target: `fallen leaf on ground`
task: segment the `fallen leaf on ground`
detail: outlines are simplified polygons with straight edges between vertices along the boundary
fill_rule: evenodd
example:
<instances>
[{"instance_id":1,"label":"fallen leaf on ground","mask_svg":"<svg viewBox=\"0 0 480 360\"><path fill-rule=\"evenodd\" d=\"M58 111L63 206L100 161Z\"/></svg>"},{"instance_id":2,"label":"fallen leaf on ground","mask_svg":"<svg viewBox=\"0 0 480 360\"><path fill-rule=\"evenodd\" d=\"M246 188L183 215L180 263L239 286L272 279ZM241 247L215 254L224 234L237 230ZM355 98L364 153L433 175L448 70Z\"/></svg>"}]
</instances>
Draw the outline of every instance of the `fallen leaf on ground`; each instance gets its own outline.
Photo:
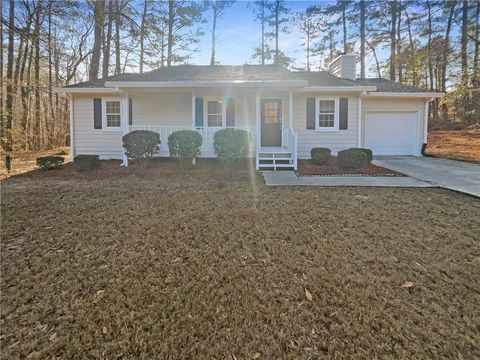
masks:
<instances>
[{"instance_id":1,"label":"fallen leaf on ground","mask_svg":"<svg viewBox=\"0 0 480 360\"><path fill-rule=\"evenodd\" d=\"M313 297L311 293L305 288L304 291L305 289L305 297L310 301L314 300L313 299Z\"/></svg>"},{"instance_id":2,"label":"fallen leaf on ground","mask_svg":"<svg viewBox=\"0 0 480 360\"><path fill-rule=\"evenodd\" d=\"M414 283L409 281L405 282L401 287L402 288L409 288L413 287Z\"/></svg>"},{"instance_id":3,"label":"fallen leaf on ground","mask_svg":"<svg viewBox=\"0 0 480 360\"><path fill-rule=\"evenodd\" d=\"M104 334L107 334L108 330L107 327L104 326L102 329L102 333Z\"/></svg>"},{"instance_id":4,"label":"fallen leaf on ground","mask_svg":"<svg viewBox=\"0 0 480 360\"><path fill-rule=\"evenodd\" d=\"M258 352L257 352L253 354L252 359L257 359L262 355Z\"/></svg>"}]
</instances>

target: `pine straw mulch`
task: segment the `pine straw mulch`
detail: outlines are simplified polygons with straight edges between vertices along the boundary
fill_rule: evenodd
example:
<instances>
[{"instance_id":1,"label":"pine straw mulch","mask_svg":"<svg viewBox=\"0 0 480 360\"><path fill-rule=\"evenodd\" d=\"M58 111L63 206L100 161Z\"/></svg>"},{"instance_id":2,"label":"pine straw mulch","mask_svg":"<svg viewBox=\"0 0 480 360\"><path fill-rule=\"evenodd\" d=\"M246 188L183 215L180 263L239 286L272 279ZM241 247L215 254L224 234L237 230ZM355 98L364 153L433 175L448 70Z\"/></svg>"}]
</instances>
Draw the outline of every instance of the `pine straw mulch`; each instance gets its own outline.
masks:
<instances>
[{"instance_id":1,"label":"pine straw mulch","mask_svg":"<svg viewBox=\"0 0 480 360\"><path fill-rule=\"evenodd\" d=\"M480 247L479 200L441 189L300 188L266 188L250 169L226 172L213 166L209 172L158 171L147 176L141 171L127 175L98 171L96 177L72 178L63 173L69 169L31 173L2 181L1 306L1 358L200 359L319 359L478 358L480 354Z\"/></svg>"},{"instance_id":2,"label":"pine straw mulch","mask_svg":"<svg viewBox=\"0 0 480 360\"><path fill-rule=\"evenodd\" d=\"M325 165L316 165L310 160L298 160L297 174L300 176L404 176L403 174L389 169L371 164L365 167L357 169L345 169L338 166L336 157L332 157L331 161Z\"/></svg>"},{"instance_id":3,"label":"pine straw mulch","mask_svg":"<svg viewBox=\"0 0 480 360\"><path fill-rule=\"evenodd\" d=\"M480 128L474 128L460 131L435 131L429 132L426 153L438 157L480 163Z\"/></svg>"}]
</instances>

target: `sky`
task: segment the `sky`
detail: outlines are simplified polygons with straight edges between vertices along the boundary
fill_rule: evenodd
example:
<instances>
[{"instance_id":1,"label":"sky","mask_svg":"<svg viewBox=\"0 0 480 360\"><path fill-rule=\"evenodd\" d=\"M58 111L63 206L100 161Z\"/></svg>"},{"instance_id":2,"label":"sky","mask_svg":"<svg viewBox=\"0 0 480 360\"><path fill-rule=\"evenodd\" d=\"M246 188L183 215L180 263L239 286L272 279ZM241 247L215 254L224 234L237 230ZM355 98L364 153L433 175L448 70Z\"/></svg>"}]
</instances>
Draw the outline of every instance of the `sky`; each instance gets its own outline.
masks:
<instances>
[{"instance_id":1,"label":"sky","mask_svg":"<svg viewBox=\"0 0 480 360\"><path fill-rule=\"evenodd\" d=\"M249 1L238 1L224 12L223 18L218 21L216 56L219 63L228 65L252 62L251 56L254 48L260 44L261 36L261 24L254 21L253 11L252 7L248 5ZM292 29L288 34L281 34L279 47L286 55L297 59L294 65L303 66L305 53L300 45L301 41L301 34L296 29ZM192 62L196 64L209 64L211 53L211 24L207 23L205 27L205 34L200 43L200 53L196 54ZM287 1L286 5L292 15L299 11L306 9L308 6L320 3L319 1Z\"/></svg>"}]
</instances>

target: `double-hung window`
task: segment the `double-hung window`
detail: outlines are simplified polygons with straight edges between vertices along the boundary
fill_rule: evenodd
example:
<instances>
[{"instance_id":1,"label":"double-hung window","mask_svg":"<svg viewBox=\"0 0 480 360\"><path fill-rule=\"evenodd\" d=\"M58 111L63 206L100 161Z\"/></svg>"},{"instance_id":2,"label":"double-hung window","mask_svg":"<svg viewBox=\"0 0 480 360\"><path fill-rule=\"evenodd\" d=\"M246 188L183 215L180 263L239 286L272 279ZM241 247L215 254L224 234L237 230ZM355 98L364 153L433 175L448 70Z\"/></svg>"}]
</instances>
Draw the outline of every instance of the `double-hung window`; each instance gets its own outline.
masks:
<instances>
[{"instance_id":1,"label":"double-hung window","mask_svg":"<svg viewBox=\"0 0 480 360\"><path fill-rule=\"evenodd\" d=\"M207 123L208 127L222 127L223 125L223 103L221 100L217 99L207 99L206 113Z\"/></svg>"},{"instance_id":2,"label":"double-hung window","mask_svg":"<svg viewBox=\"0 0 480 360\"><path fill-rule=\"evenodd\" d=\"M317 99L317 103L316 107L317 111L316 122L316 131L339 131L339 99L335 98L325 98L321 97Z\"/></svg>"},{"instance_id":3,"label":"double-hung window","mask_svg":"<svg viewBox=\"0 0 480 360\"><path fill-rule=\"evenodd\" d=\"M119 130L121 129L121 104L120 100L112 99L105 99L104 104L104 111L105 127L106 129Z\"/></svg>"}]
</instances>

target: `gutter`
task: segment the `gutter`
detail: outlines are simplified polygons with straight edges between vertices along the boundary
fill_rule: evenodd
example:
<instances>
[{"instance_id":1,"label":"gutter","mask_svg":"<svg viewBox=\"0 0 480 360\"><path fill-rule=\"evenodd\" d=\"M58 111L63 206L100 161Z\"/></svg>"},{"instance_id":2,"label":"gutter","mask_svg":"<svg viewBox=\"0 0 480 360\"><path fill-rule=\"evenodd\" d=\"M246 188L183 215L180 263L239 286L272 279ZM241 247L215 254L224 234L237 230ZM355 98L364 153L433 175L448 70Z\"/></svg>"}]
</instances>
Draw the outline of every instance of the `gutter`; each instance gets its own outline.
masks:
<instances>
[{"instance_id":1,"label":"gutter","mask_svg":"<svg viewBox=\"0 0 480 360\"><path fill-rule=\"evenodd\" d=\"M123 93L120 89L112 87L90 88L85 88L77 87L79 88L71 87L57 87L52 90L56 93L62 93L83 94L108 93L110 94L113 93Z\"/></svg>"},{"instance_id":2,"label":"gutter","mask_svg":"<svg viewBox=\"0 0 480 360\"><path fill-rule=\"evenodd\" d=\"M376 91L377 87L375 86L306 86L302 88L295 91L300 92L365 92Z\"/></svg>"},{"instance_id":3,"label":"gutter","mask_svg":"<svg viewBox=\"0 0 480 360\"><path fill-rule=\"evenodd\" d=\"M444 96L446 94L441 93L429 92L418 92L420 93L413 92L407 93L385 92L374 92L369 94L368 93L368 97L386 97L407 98L440 98Z\"/></svg>"},{"instance_id":4,"label":"gutter","mask_svg":"<svg viewBox=\"0 0 480 360\"><path fill-rule=\"evenodd\" d=\"M308 85L308 82L304 80L282 80L260 81L234 80L232 81L105 81L105 86L108 87L137 88L167 88L200 87L228 87L232 86L239 87L249 87L253 86L266 87L276 87L283 86L302 87Z\"/></svg>"}]
</instances>

